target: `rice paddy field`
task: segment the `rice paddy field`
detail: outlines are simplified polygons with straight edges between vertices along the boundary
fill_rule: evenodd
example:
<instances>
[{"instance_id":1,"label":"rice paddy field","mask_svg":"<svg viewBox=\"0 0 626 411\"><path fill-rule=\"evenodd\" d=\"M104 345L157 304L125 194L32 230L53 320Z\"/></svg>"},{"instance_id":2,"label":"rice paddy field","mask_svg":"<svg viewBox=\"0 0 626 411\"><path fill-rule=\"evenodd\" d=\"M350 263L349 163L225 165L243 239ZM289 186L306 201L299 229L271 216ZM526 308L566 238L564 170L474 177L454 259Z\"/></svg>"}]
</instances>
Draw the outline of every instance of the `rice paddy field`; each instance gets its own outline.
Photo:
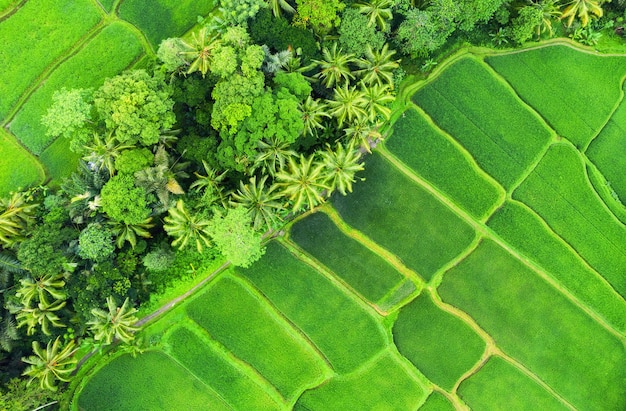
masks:
<instances>
[{"instance_id":1,"label":"rice paddy field","mask_svg":"<svg viewBox=\"0 0 626 411\"><path fill-rule=\"evenodd\" d=\"M69 151L69 144L62 139L56 140L45 135L45 129L39 120L52 102L52 93L62 88L98 88L104 80L138 64L143 57L153 56L160 41L165 38L183 35L197 23L198 16L206 16L214 6L214 0L190 1L160 0L151 2L127 0L31 0L27 1L3 0L0 4L0 58L3 62L3 69L0 73L0 118L0 154L11 154L10 161L0 161L0 195L48 181L59 182L76 168L77 157Z\"/></svg>"},{"instance_id":2,"label":"rice paddy field","mask_svg":"<svg viewBox=\"0 0 626 411\"><path fill-rule=\"evenodd\" d=\"M619 217L622 172L612 158L625 157L626 146L620 145L620 127L626 130L626 117L621 102L626 57L602 57L577 50L563 43L507 54L460 53L441 65L429 79L408 87L387 139L366 160L366 169L350 196L335 195L329 202L287 224L280 236L268 243L265 256L247 269L231 268L217 275L206 287L141 331L148 350L134 358L119 351L89 365L75 392L72 409L247 410L590 410L615 411L626 410L626 227ZM598 103L581 119L588 98ZM589 91L592 73L601 92ZM556 80L566 76L567 90L561 90Z\"/></svg>"}]
</instances>

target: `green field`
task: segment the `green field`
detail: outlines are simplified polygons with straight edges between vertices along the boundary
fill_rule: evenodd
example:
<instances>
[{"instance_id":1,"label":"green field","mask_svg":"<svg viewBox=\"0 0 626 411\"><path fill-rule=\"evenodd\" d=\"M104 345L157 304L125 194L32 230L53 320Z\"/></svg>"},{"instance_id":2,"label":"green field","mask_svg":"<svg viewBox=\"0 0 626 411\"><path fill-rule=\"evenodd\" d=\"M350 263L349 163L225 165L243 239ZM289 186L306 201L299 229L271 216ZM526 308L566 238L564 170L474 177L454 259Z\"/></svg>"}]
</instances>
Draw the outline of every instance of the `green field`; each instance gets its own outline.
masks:
<instances>
[{"instance_id":1,"label":"green field","mask_svg":"<svg viewBox=\"0 0 626 411\"><path fill-rule=\"evenodd\" d=\"M473 58L465 57L455 62L430 83L416 92L412 99L419 106L424 109L436 124L459 141L474 157L479 165L506 188L510 188L523 174L525 170L534 160L551 138L551 131L545 127L537 115L525 107L513 92L502 82L495 78L486 66Z\"/></svg>"},{"instance_id":2,"label":"green field","mask_svg":"<svg viewBox=\"0 0 626 411\"><path fill-rule=\"evenodd\" d=\"M545 219L552 229L576 249L584 259L602 275L622 296L626 296L626 278L623 271L626 266L626 248L623 243L626 238L626 227L605 209L586 178L582 159L571 145L559 144L551 147L534 171L514 193L514 198L518 199L532 208Z\"/></svg>"},{"instance_id":3,"label":"green field","mask_svg":"<svg viewBox=\"0 0 626 411\"><path fill-rule=\"evenodd\" d=\"M520 97L540 113L559 135L566 137L579 148L584 148L605 123L614 107L620 99L621 84L626 73L623 57L602 56L588 52L582 52L566 45L556 45L551 47L543 47L521 53L513 53L489 57L485 60L512 85Z\"/></svg>"},{"instance_id":4,"label":"green field","mask_svg":"<svg viewBox=\"0 0 626 411\"><path fill-rule=\"evenodd\" d=\"M438 392L432 392L423 405L419 409L423 411L454 411L455 407L450 402L444 395Z\"/></svg>"},{"instance_id":5,"label":"green field","mask_svg":"<svg viewBox=\"0 0 626 411\"><path fill-rule=\"evenodd\" d=\"M565 297L563 293L552 287L526 266L492 241L483 241L479 247L461 263L446 273L439 289L443 301L455 306L468 313L496 342L503 351L519 361L558 393L566 398L577 408L588 410L612 410L620 409L626 397L626 354L623 343Z\"/></svg>"},{"instance_id":6,"label":"green field","mask_svg":"<svg viewBox=\"0 0 626 411\"><path fill-rule=\"evenodd\" d=\"M481 175L473 160L464 155L453 139L446 137L443 131L438 129L414 109L408 109L394 124L392 137L387 140L385 146L391 153L410 167L462 207L475 218L480 218L487 214L498 201L502 192L502 188L487 180L485 175Z\"/></svg>"},{"instance_id":7,"label":"green field","mask_svg":"<svg viewBox=\"0 0 626 411\"><path fill-rule=\"evenodd\" d=\"M468 246L474 238L474 230L423 189L414 184L410 179L391 166L380 155L376 154L368 158L366 170L361 174L366 180L366 184L357 184L352 194L348 196L334 195L332 203L343 219L350 225L359 230L396 255L410 268L428 282L438 269Z\"/></svg>"},{"instance_id":8,"label":"green field","mask_svg":"<svg viewBox=\"0 0 626 411\"><path fill-rule=\"evenodd\" d=\"M394 341L400 353L408 359L433 382L442 388L450 391L460 377L479 361L486 347L485 342L465 323L458 318L442 310L435 305L428 293L424 293L403 308L393 328Z\"/></svg>"},{"instance_id":9,"label":"green field","mask_svg":"<svg viewBox=\"0 0 626 411\"><path fill-rule=\"evenodd\" d=\"M30 154L2 129L0 129L0 171L0 196L5 197L10 191L43 183L45 179L44 171L36 159Z\"/></svg>"}]
</instances>

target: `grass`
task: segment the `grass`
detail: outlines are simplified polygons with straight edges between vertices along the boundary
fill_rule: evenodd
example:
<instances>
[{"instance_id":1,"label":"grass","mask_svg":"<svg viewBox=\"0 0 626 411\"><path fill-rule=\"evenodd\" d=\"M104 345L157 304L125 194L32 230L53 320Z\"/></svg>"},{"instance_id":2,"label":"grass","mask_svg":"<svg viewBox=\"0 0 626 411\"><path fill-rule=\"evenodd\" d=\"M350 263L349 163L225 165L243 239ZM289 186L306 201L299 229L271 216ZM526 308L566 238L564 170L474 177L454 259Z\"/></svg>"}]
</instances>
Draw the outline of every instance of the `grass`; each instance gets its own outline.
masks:
<instances>
[{"instance_id":1,"label":"grass","mask_svg":"<svg viewBox=\"0 0 626 411\"><path fill-rule=\"evenodd\" d=\"M248 269L236 270L253 283L271 302L279 310L293 323L305 333L329 361L335 371L339 373L351 372L384 348L387 341L382 329L371 315L322 275L306 264L298 260L285 248L275 242L268 244L265 256Z\"/></svg>"},{"instance_id":2,"label":"grass","mask_svg":"<svg viewBox=\"0 0 626 411\"><path fill-rule=\"evenodd\" d=\"M519 203L508 202L493 215L488 222L489 226L508 243L541 266L555 279L585 304L622 332L626 334L626 303L614 290L576 256L574 251L550 231L535 214Z\"/></svg>"},{"instance_id":3,"label":"grass","mask_svg":"<svg viewBox=\"0 0 626 411\"><path fill-rule=\"evenodd\" d=\"M484 65L473 58L465 57L457 61L443 72L432 82L415 93L412 100L427 112L436 124L459 141L472 155L483 169L508 189L518 180L551 138L551 132L517 97L506 85L496 79Z\"/></svg>"},{"instance_id":4,"label":"grass","mask_svg":"<svg viewBox=\"0 0 626 411\"><path fill-rule=\"evenodd\" d=\"M553 230L576 249L582 257L602 275L622 296L626 296L626 280L624 276L624 267L626 267L626 249L623 244L626 237L626 227L615 219L605 208L591 187L584 173L584 165L578 153L570 144L553 145L533 172L513 194L515 198L527 204L546 220Z\"/></svg>"},{"instance_id":5,"label":"grass","mask_svg":"<svg viewBox=\"0 0 626 411\"><path fill-rule=\"evenodd\" d=\"M150 2L146 2L143 0L124 0L119 8L119 16L139 28L146 36L156 51L161 41L167 38L181 35L187 31L196 24L198 16L205 16L214 8L215 0L154 0Z\"/></svg>"},{"instance_id":6,"label":"grass","mask_svg":"<svg viewBox=\"0 0 626 411\"><path fill-rule=\"evenodd\" d=\"M408 109L395 123L393 127L393 135L385 141L385 146L390 152L431 183L474 217L479 218L487 214L492 207L499 199L501 189L488 181L479 174L475 165L439 130L414 109Z\"/></svg>"},{"instance_id":7,"label":"grass","mask_svg":"<svg viewBox=\"0 0 626 411\"><path fill-rule=\"evenodd\" d=\"M157 351L151 351L133 358L129 355L123 355L115 358L90 379L81 392L75 409L81 409L93 411L106 410L132 411L137 410L207 410L227 410L231 408L205 385L164 353Z\"/></svg>"},{"instance_id":8,"label":"grass","mask_svg":"<svg viewBox=\"0 0 626 411\"><path fill-rule=\"evenodd\" d=\"M612 410L623 409L626 404L626 355L623 342L616 338L558 291L492 241L484 240L474 252L444 275L443 282L438 290L444 301L456 306L470 315L493 338L500 349L520 362L578 409L593 410Z\"/></svg>"},{"instance_id":9,"label":"grass","mask_svg":"<svg viewBox=\"0 0 626 411\"><path fill-rule=\"evenodd\" d=\"M0 12L11 9L18 1L19 0L0 0Z\"/></svg>"},{"instance_id":10,"label":"grass","mask_svg":"<svg viewBox=\"0 0 626 411\"><path fill-rule=\"evenodd\" d=\"M353 288L371 302L376 303L383 297L395 286L404 279L388 262L355 240L344 235L325 213L315 213L295 223L290 229L290 238L306 251L322 263Z\"/></svg>"},{"instance_id":11,"label":"grass","mask_svg":"<svg viewBox=\"0 0 626 411\"><path fill-rule=\"evenodd\" d=\"M281 409L281 405L274 400L264 389L234 365L232 360L217 352L214 347L186 327L177 327L168 337L168 342L171 347L170 354L196 376L215 390L229 404L235 409L277 410Z\"/></svg>"},{"instance_id":12,"label":"grass","mask_svg":"<svg viewBox=\"0 0 626 411\"><path fill-rule=\"evenodd\" d=\"M7 134L3 128L0 128L0 170L3 170L0 174L0 197L5 197L12 191L43 183L45 178L44 171L36 159L22 147L18 145L12 137Z\"/></svg>"},{"instance_id":13,"label":"grass","mask_svg":"<svg viewBox=\"0 0 626 411\"><path fill-rule=\"evenodd\" d=\"M445 396L438 392L434 391L427 399L425 403L418 409L421 411L455 411L455 408Z\"/></svg>"},{"instance_id":14,"label":"grass","mask_svg":"<svg viewBox=\"0 0 626 411\"><path fill-rule=\"evenodd\" d=\"M63 88L97 88L103 83L105 78L112 77L131 65L143 51L141 43L134 32L126 24L119 22L113 22L100 32L75 55L55 69L47 79L29 98L11 122L11 130L34 154L39 154L52 142L53 138L46 136L46 129L40 122L41 117L45 114L52 103L52 96L54 92Z\"/></svg>"},{"instance_id":15,"label":"grass","mask_svg":"<svg viewBox=\"0 0 626 411\"><path fill-rule=\"evenodd\" d=\"M479 371L461 384L458 391L459 395L471 409L490 411L497 411L507 409L519 411L525 410L530 411L538 410L547 411L569 409L555 397L536 382L509 363L499 357L491 357Z\"/></svg>"},{"instance_id":16,"label":"grass","mask_svg":"<svg viewBox=\"0 0 626 411\"><path fill-rule=\"evenodd\" d=\"M78 163L81 156L69 150L69 142L63 138L57 138L39 157L39 159L48 172L48 176L52 179L52 185L59 185L63 179L68 176L77 169Z\"/></svg>"},{"instance_id":17,"label":"grass","mask_svg":"<svg viewBox=\"0 0 626 411\"><path fill-rule=\"evenodd\" d=\"M210 336L229 350L237 357L251 365L269 381L286 399L291 398L307 388L318 384L326 371L325 365L321 359L305 340L282 319L278 318L275 312L240 280L222 276L211 284L210 288L198 296L186 306L187 315L208 332Z\"/></svg>"},{"instance_id":18,"label":"grass","mask_svg":"<svg viewBox=\"0 0 626 411\"><path fill-rule=\"evenodd\" d=\"M393 328L394 340L399 352L413 363L426 377L439 386L451 392L458 379L478 362L484 352L486 344L468 325L458 318L438 308L431 299L430 294L423 293L417 298L402 308Z\"/></svg>"},{"instance_id":19,"label":"grass","mask_svg":"<svg viewBox=\"0 0 626 411\"><path fill-rule=\"evenodd\" d=\"M103 7L107 12L110 12L116 0L97 0Z\"/></svg>"},{"instance_id":20,"label":"grass","mask_svg":"<svg viewBox=\"0 0 626 411\"><path fill-rule=\"evenodd\" d=\"M335 208L347 223L365 234L400 258L406 266L417 272L422 278L429 280L438 269L457 255L469 245L474 237L473 229L427 192L415 184L407 177L391 166L379 154L367 157L365 170L361 175L367 179L355 185L353 193L348 196L335 195L332 201Z\"/></svg>"},{"instance_id":21,"label":"grass","mask_svg":"<svg viewBox=\"0 0 626 411\"><path fill-rule=\"evenodd\" d=\"M586 162L586 171L591 185L604 204L616 218L624 224L626 224L626 208L610 184L594 164L590 162Z\"/></svg>"},{"instance_id":22,"label":"grass","mask_svg":"<svg viewBox=\"0 0 626 411\"><path fill-rule=\"evenodd\" d=\"M426 393L424 387L414 380L394 356L390 353L386 353L373 364L368 364L366 368L347 376L336 376L323 385L313 390L307 391L298 401L294 409L307 410L343 411L348 410L415 410L423 400Z\"/></svg>"},{"instance_id":23,"label":"grass","mask_svg":"<svg viewBox=\"0 0 626 411\"><path fill-rule=\"evenodd\" d=\"M510 83L523 100L536 109L559 134L566 137L579 148L585 147L608 118L615 105L619 101L621 82L626 70L623 57L612 57L595 55L578 51L568 46L556 45L523 52L489 57L485 60Z\"/></svg>"},{"instance_id":24,"label":"grass","mask_svg":"<svg viewBox=\"0 0 626 411\"><path fill-rule=\"evenodd\" d=\"M4 68L0 73L0 118L5 117L21 95L35 82L41 73L98 23L101 17L92 1L88 0L30 0L11 17L0 24L0 59Z\"/></svg>"},{"instance_id":25,"label":"grass","mask_svg":"<svg viewBox=\"0 0 626 411\"><path fill-rule=\"evenodd\" d=\"M586 154L589 158L602 173L609 182L611 186L622 202L626 203L626 168L626 156L623 155L624 147L626 147L626 102L622 101L621 105L614 113L610 120L588 147Z\"/></svg>"}]
</instances>

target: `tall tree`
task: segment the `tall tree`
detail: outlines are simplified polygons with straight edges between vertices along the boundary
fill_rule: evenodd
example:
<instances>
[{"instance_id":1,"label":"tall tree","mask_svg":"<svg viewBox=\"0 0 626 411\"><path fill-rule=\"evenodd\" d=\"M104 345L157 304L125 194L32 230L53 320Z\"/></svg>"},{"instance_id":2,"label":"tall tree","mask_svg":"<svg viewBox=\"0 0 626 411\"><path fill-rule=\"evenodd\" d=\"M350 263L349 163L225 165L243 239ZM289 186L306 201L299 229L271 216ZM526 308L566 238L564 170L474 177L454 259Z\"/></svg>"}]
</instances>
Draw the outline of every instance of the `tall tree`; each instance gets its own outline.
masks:
<instances>
[{"instance_id":1,"label":"tall tree","mask_svg":"<svg viewBox=\"0 0 626 411\"><path fill-rule=\"evenodd\" d=\"M327 105L322 101L309 96L306 100L300 103L300 109L302 113L303 125L304 123L303 135L307 136L309 135L313 135L315 131L325 129L322 121L324 117L328 118L331 116L326 112Z\"/></svg>"},{"instance_id":2,"label":"tall tree","mask_svg":"<svg viewBox=\"0 0 626 411\"><path fill-rule=\"evenodd\" d=\"M179 53L185 60L190 62L187 72L189 74L199 71L202 75L204 77L208 71L213 61L214 53L220 42L217 38L210 36L208 27L205 26L197 32L192 33L192 39L190 43L184 42L185 50Z\"/></svg>"},{"instance_id":3,"label":"tall tree","mask_svg":"<svg viewBox=\"0 0 626 411\"><path fill-rule=\"evenodd\" d=\"M198 252L202 252L203 248L211 245L210 238L210 221L200 215L192 213L186 210L183 200L179 199L174 207L169 209L168 214L164 219L165 223L163 227L169 236L173 237L172 246L182 249L186 247L189 243L195 243Z\"/></svg>"},{"instance_id":4,"label":"tall tree","mask_svg":"<svg viewBox=\"0 0 626 411\"><path fill-rule=\"evenodd\" d=\"M113 133L108 133L105 137L101 137L98 133L94 133L92 140L84 145L82 152L86 154L81 158L98 169L106 169L111 177L115 174L115 163L117 158L119 157L123 150L129 149L135 146L118 142Z\"/></svg>"},{"instance_id":5,"label":"tall tree","mask_svg":"<svg viewBox=\"0 0 626 411\"><path fill-rule=\"evenodd\" d=\"M561 14L561 19L567 19L567 27L571 26L575 18L579 19L583 28L588 25L590 20L594 15L599 18L603 16L603 11L600 5L602 1L594 0L571 0Z\"/></svg>"},{"instance_id":6,"label":"tall tree","mask_svg":"<svg viewBox=\"0 0 626 411\"><path fill-rule=\"evenodd\" d=\"M388 26L387 22L393 18L392 8L394 5L394 0L371 0L368 2L354 4L358 11L368 17L368 26L377 25L382 32L387 30Z\"/></svg>"},{"instance_id":7,"label":"tall tree","mask_svg":"<svg viewBox=\"0 0 626 411\"><path fill-rule=\"evenodd\" d=\"M267 187L266 182L269 176L265 175L257 182L256 176L251 177L247 185L240 181L240 188L232 194L232 198L231 203L236 206L240 206L248 211L255 230L268 229L274 229L279 219L278 212L283 209L283 204L279 201L280 196L276 191L276 186Z\"/></svg>"},{"instance_id":8,"label":"tall tree","mask_svg":"<svg viewBox=\"0 0 626 411\"><path fill-rule=\"evenodd\" d=\"M391 114L391 110L388 106L393 102L395 98L389 91L389 85L382 86L378 84L374 84L370 86L362 85L361 89L365 102L363 107L370 121L373 122L379 117L383 120L388 120Z\"/></svg>"},{"instance_id":9,"label":"tall tree","mask_svg":"<svg viewBox=\"0 0 626 411\"><path fill-rule=\"evenodd\" d=\"M61 328L66 327L56 313L66 305L66 301L57 300L52 303L48 303L45 301L40 301L36 307L23 307L16 316L18 323L18 329L25 325L27 326L27 335L32 335L35 333L37 325L41 326L41 331L46 335L51 335L50 326Z\"/></svg>"},{"instance_id":10,"label":"tall tree","mask_svg":"<svg viewBox=\"0 0 626 411\"><path fill-rule=\"evenodd\" d=\"M330 187L325 183L324 166L314 161L314 155L305 158L301 153L298 161L293 157L288 160L288 170L282 170L276 175L277 185L281 190L281 194L292 202L292 211L297 212L306 207L310 209L325 201L322 192Z\"/></svg>"},{"instance_id":11,"label":"tall tree","mask_svg":"<svg viewBox=\"0 0 626 411\"><path fill-rule=\"evenodd\" d=\"M348 192L352 192L352 183L355 182L355 174L359 171L361 171L365 168L361 162L361 153L356 149L353 141L350 141L347 146L337 142L335 149L332 149L328 144L326 150L320 152L320 164L322 164L326 175L326 182L329 187L329 195L336 190L340 193L345 196Z\"/></svg>"},{"instance_id":12,"label":"tall tree","mask_svg":"<svg viewBox=\"0 0 626 411\"><path fill-rule=\"evenodd\" d=\"M356 86L350 87L346 84L342 87L335 88L333 99L326 101L330 109L329 113L336 118L341 127L346 120L350 123L361 120L369 116L365 109L368 103L366 98L362 89L357 89Z\"/></svg>"},{"instance_id":13,"label":"tall tree","mask_svg":"<svg viewBox=\"0 0 626 411\"><path fill-rule=\"evenodd\" d=\"M369 85L377 84L380 85L388 85L393 88L393 71L399 67L400 60L394 60L393 56L396 54L395 50L390 50L387 43L378 51L373 49L368 45L365 51L365 58L356 60L356 65L360 68L355 73L361 78L363 82Z\"/></svg>"},{"instance_id":14,"label":"tall tree","mask_svg":"<svg viewBox=\"0 0 626 411\"><path fill-rule=\"evenodd\" d=\"M32 300L44 302L44 304L49 304L54 301L61 300L65 300L67 296L63 288L65 285L64 277L63 273L52 274L50 273L43 275L36 279L29 277L24 278L20 280L20 286L15 294L20 299L20 303L25 306L29 306Z\"/></svg>"},{"instance_id":15,"label":"tall tree","mask_svg":"<svg viewBox=\"0 0 626 411\"><path fill-rule=\"evenodd\" d=\"M15 192L8 198L0 198L0 245L6 248L10 248L22 241L27 233L27 229L34 221L34 215L38 204L33 203L29 203L25 194L20 192Z\"/></svg>"},{"instance_id":16,"label":"tall tree","mask_svg":"<svg viewBox=\"0 0 626 411\"><path fill-rule=\"evenodd\" d=\"M343 53L341 49L337 47L337 43L335 41L330 49L324 47L322 51L322 60L314 60L314 62L318 64L320 71L312 77L320 79L326 88L331 88L335 85L343 85L348 83L354 76L351 71L350 64L355 62L354 55Z\"/></svg>"},{"instance_id":17,"label":"tall tree","mask_svg":"<svg viewBox=\"0 0 626 411\"><path fill-rule=\"evenodd\" d=\"M101 342L106 345L110 344L116 339L128 344L135 338L134 333L139 329L133 325L138 321L134 314L138 311L130 305L128 297L119 308L112 296L108 296L106 301L108 309L104 310L97 308L91 309L92 320L87 323L91 331L94 335L94 340Z\"/></svg>"},{"instance_id":18,"label":"tall tree","mask_svg":"<svg viewBox=\"0 0 626 411\"><path fill-rule=\"evenodd\" d=\"M220 251L234 266L247 267L262 256L265 251L261 244L262 240L262 236L251 227L251 218L246 209L242 207L230 208L225 215L216 214L211 221L211 235L215 244Z\"/></svg>"},{"instance_id":19,"label":"tall tree","mask_svg":"<svg viewBox=\"0 0 626 411\"><path fill-rule=\"evenodd\" d=\"M29 381L39 380L41 388L56 391L57 389L56 382L61 381L68 382L77 362L73 357L75 350L75 345L73 340L62 346L59 336L54 341L50 340L47 345L44 351L36 340L32 345L34 355L28 357L22 358L22 361L30 365L24 371L23 375L31 377Z\"/></svg>"},{"instance_id":20,"label":"tall tree","mask_svg":"<svg viewBox=\"0 0 626 411\"><path fill-rule=\"evenodd\" d=\"M280 170L284 168L286 163L291 156L296 156L296 152L290 148L291 144L286 142L282 142L279 138L275 137L268 140L269 141L261 140L258 143L258 153L254 161L253 169L260 169L265 173L273 176Z\"/></svg>"}]
</instances>

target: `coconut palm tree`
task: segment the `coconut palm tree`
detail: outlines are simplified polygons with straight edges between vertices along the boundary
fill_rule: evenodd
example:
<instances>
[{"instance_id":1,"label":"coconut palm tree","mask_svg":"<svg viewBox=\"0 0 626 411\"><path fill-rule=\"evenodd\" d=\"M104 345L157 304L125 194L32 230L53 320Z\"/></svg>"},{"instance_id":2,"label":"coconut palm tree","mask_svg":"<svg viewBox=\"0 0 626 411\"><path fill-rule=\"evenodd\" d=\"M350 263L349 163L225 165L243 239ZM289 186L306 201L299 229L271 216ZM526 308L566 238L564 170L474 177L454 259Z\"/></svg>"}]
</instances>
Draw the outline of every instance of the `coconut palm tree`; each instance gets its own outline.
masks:
<instances>
[{"instance_id":1,"label":"coconut palm tree","mask_svg":"<svg viewBox=\"0 0 626 411\"><path fill-rule=\"evenodd\" d=\"M31 377L29 383L35 380L39 380L40 388L57 391L56 382L61 381L68 382L73 371L74 371L77 360L73 358L75 344L73 340L62 346L59 336L54 341L50 340L47 345L44 351L38 341L33 341L32 346L34 355L28 357L22 358L22 361L30 365L27 367L22 375Z\"/></svg>"},{"instance_id":2,"label":"coconut palm tree","mask_svg":"<svg viewBox=\"0 0 626 411\"><path fill-rule=\"evenodd\" d=\"M568 3L566 7L562 12L560 18L562 20L567 19L567 27L570 27L576 17L580 20L582 27L586 27L593 15L599 18L603 16L603 11L598 0L573 0Z\"/></svg>"},{"instance_id":3,"label":"coconut palm tree","mask_svg":"<svg viewBox=\"0 0 626 411\"><path fill-rule=\"evenodd\" d=\"M330 114L337 119L339 126L342 126L345 120L346 120L350 123L368 118L368 114L365 109L368 103L366 98L362 89L357 89L356 86L349 87L347 83L343 87L335 88L333 99L327 101L329 108L329 114Z\"/></svg>"},{"instance_id":4,"label":"coconut palm tree","mask_svg":"<svg viewBox=\"0 0 626 411\"><path fill-rule=\"evenodd\" d=\"M134 224L128 224L122 221L117 221L111 220L108 222L113 232L116 236L116 245L118 248L122 248L125 242L129 242L133 250L137 242L137 237L146 238L152 238L152 234L148 231L156 225L151 222L153 217L149 217L140 223Z\"/></svg>"},{"instance_id":5,"label":"coconut palm tree","mask_svg":"<svg viewBox=\"0 0 626 411\"><path fill-rule=\"evenodd\" d=\"M344 54L341 49L338 49L336 41L333 45L331 49L324 47L322 51L322 60L313 60L320 68L319 72L312 77L320 79L325 87L330 88L335 85L347 84L350 80L354 78L349 65L355 62L354 54Z\"/></svg>"},{"instance_id":6,"label":"coconut palm tree","mask_svg":"<svg viewBox=\"0 0 626 411\"><path fill-rule=\"evenodd\" d=\"M382 86L378 84L374 84L370 86L366 86L362 83L361 91L362 91L365 102L364 108L367 114L369 120L373 122L378 116L381 116L383 120L389 120L391 113L391 109L387 106L394 101L395 97L389 92L389 85Z\"/></svg>"},{"instance_id":7,"label":"coconut palm tree","mask_svg":"<svg viewBox=\"0 0 626 411\"><path fill-rule=\"evenodd\" d=\"M164 219L165 223L163 227L169 236L175 237L171 245L182 249L190 243L195 243L197 251L202 252L204 246L210 246L210 221L199 215L188 212L185 208L183 200L179 198L175 207L168 209L168 215Z\"/></svg>"},{"instance_id":8,"label":"coconut palm tree","mask_svg":"<svg viewBox=\"0 0 626 411\"><path fill-rule=\"evenodd\" d=\"M319 162L323 167L326 178L325 180L329 187L329 197L335 189L345 196L348 192L352 192L352 183L355 182L355 173L361 171L365 168L361 162L361 153L356 149L353 140L346 146L338 142L334 151L327 143L327 150L319 152L320 156Z\"/></svg>"},{"instance_id":9,"label":"coconut palm tree","mask_svg":"<svg viewBox=\"0 0 626 411\"><path fill-rule=\"evenodd\" d=\"M132 148L135 146L118 142L115 136L110 134L103 138L98 133L94 133L94 136L92 142L84 146L84 152L89 153L81 158L90 164L94 168L98 170L106 169L111 177L115 174L115 161L119 156L123 150Z\"/></svg>"},{"instance_id":10,"label":"coconut palm tree","mask_svg":"<svg viewBox=\"0 0 626 411\"><path fill-rule=\"evenodd\" d=\"M292 15L297 11L285 0L267 0L268 6L272 11L275 17L281 17L281 11L285 11Z\"/></svg>"},{"instance_id":11,"label":"coconut palm tree","mask_svg":"<svg viewBox=\"0 0 626 411\"><path fill-rule=\"evenodd\" d=\"M48 273L35 280L30 277L27 277L20 280L21 285L16 294L23 306L30 306L31 301L34 299L39 302L42 302L46 305L50 304L49 298L52 298L52 301L64 300L68 297L63 289L65 282L63 273L54 274Z\"/></svg>"},{"instance_id":12,"label":"coconut palm tree","mask_svg":"<svg viewBox=\"0 0 626 411\"><path fill-rule=\"evenodd\" d=\"M258 145L258 153L254 161L253 171L260 168L264 173L274 176L279 170L283 168L290 157L296 156L296 152L289 148L291 144L283 142L278 137L271 137L267 143L265 140L259 140Z\"/></svg>"},{"instance_id":13,"label":"coconut palm tree","mask_svg":"<svg viewBox=\"0 0 626 411\"><path fill-rule=\"evenodd\" d=\"M87 323L94 335L94 340L100 341L106 345L111 344L115 338L127 344L134 340L134 333L139 329L132 325L138 321L134 314L138 311L130 305L127 297L120 308L117 306L112 296L107 297L107 310L103 310L99 308L95 308L90 311L94 318Z\"/></svg>"},{"instance_id":14,"label":"coconut palm tree","mask_svg":"<svg viewBox=\"0 0 626 411\"><path fill-rule=\"evenodd\" d=\"M183 58L187 61L191 61L187 73L188 74L198 71L200 71L204 78L207 72L208 72L213 60L213 54L221 42L216 38L210 36L208 27L205 26L197 32L192 34L192 39L191 43L184 42L186 50L180 53Z\"/></svg>"},{"instance_id":15,"label":"coconut palm tree","mask_svg":"<svg viewBox=\"0 0 626 411\"><path fill-rule=\"evenodd\" d=\"M324 202L323 191L329 189L329 187L324 180L325 178L323 165L316 162L314 164L314 154L306 158L301 154L298 162L294 156L288 160L288 170L282 170L276 175L277 185L281 190L281 195L289 199L292 203L292 211L297 212L306 206L310 209L323 202Z\"/></svg>"},{"instance_id":16,"label":"coconut palm tree","mask_svg":"<svg viewBox=\"0 0 626 411\"><path fill-rule=\"evenodd\" d=\"M302 117L304 125L303 134L304 136L313 135L316 129L321 131L324 127L322 121L323 117L329 118L331 116L326 112L327 106L323 101L308 96L304 101L300 103L299 107L302 113Z\"/></svg>"},{"instance_id":17,"label":"coconut palm tree","mask_svg":"<svg viewBox=\"0 0 626 411\"><path fill-rule=\"evenodd\" d=\"M36 307L23 307L16 316L18 322L17 326L20 328L25 325L27 326L27 335L33 335L37 325L41 326L41 331L46 335L51 335L50 326L58 327L61 328L65 326L57 315L56 312L60 310L66 305L66 301L62 300L57 300L50 304L44 301L40 301Z\"/></svg>"},{"instance_id":18,"label":"coconut palm tree","mask_svg":"<svg viewBox=\"0 0 626 411\"><path fill-rule=\"evenodd\" d=\"M376 24L381 31L385 32L388 27L387 22L393 18L392 8L394 5L394 0L371 0L370 2L362 3L357 3L354 5L360 13L368 17L368 27Z\"/></svg>"},{"instance_id":19,"label":"coconut palm tree","mask_svg":"<svg viewBox=\"0 0 626 411\"><path fill-rule=\"evenodd\" d=\"M369 153L371 153L371 143L376 140L382 138L381 134L378 130L380 126L380 122L374 124L366 120L362 120L354 123L343 129L345 137L355 145L363 149Z\"/></svg>"},{"instance_id":20,"label":"coconut palm tree","mask_svg":"<svg viewBox=\"0 0 626 411\"><path fill-rule=\"evenodd\" d=\"M267 187L266 182L269 176L265 175L257 182L256 176L251 177L248 184L244 184L240 180L240 189L232 193L231 205L236 206L243 206L249 212L255 230L259 230L264 227L270 230L276 227L277 223L280 219L278 214L283 208L282 203L278 201L280 197L276 190L276 186Z\"/></svg>"},{"instance_id":21,"label":"coconut palm tree","mask_svg":"<svg viewBox=\"0 0 626 411\"><path fill-rule=\"evenodd\" d=\"M550 37L553 35L553 31L552 24L553 19L558 18L561 14L559 6L559 0L543 0L541 1L531 1L531 6L539 9L542 13L542 19L541 23L537 25L536 30L536 34L539 39L542 33L548 32Z\"/></svg>"},{"instance_id":22,"label":"coconut palm tree","mask_svg":"<svg viewBox=\"0 0 626 411\"><path fill-rule=\"evenodd\" d=\"M367 45L364 58L356 60L356 64L360 69L355 72L361 79L361 81L369 85L376 84L381 85L388 85L393 88L393 71L399 67L399 61L392 58L396 54L395 50L390 50L387 43L379 51L373 50L370 45Z\"/></svg>"},{"instance_id":23,"label":"coconut palm tree","mask_svg":"<svg viewBox=\"0 0 626 411\"><path fill-rule=\"evenodd\" d=\"M222 183L227 173L227 172L218 173L218 171L210 166L206 161L202 160L203 165L206 175L202 175L196 172L193 172L197 179L190 184L190 189L198 192L202 192L205 203L209 206L215 203L221 204L225 207L227 196L224 190Z\"/></svg>"},{"instance_id":24,"label":"coconut palm tree","mask_svg":"<svg viewBox=\"0 0 626 411\"><path fill-rule=\"evenodd\" d=\"M27 233L28 226L34 221L34 215L38 204L32 203L29 204L25 194L20 192L12 193L11 198L4 198L0 199L0 244L6 248L10 248L22 241Z\"/></svg>"}]
</instances>

